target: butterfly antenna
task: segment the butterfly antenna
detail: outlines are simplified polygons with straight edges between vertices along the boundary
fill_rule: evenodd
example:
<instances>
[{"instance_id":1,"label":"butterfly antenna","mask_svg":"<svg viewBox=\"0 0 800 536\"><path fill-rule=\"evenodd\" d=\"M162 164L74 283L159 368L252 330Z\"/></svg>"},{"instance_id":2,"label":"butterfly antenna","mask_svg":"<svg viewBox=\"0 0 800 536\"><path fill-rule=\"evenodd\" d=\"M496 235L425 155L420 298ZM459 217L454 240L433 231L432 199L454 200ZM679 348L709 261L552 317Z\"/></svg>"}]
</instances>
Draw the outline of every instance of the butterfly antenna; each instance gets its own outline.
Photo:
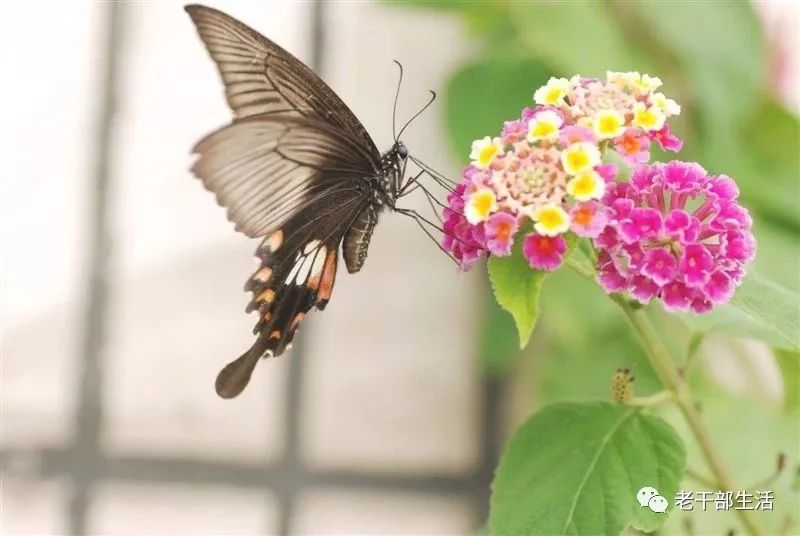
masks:
<instances>
[{"instance_id":1,"label":"butterfly antenna","mask_svg":"<svg viewBox=\"0 0 800 536\"><path fill-rule=\"evenodd\" d=\"M431 97L425 106L422 107L417 113L413 115L403 127L398 134L396 139L399 139L406 128L421 114L433 103L437 96L435 92L429 89Z\"/></svg>"},{"instance_id":2,"label":"butterfly antenna","mask_svg":"<svg viewBox=\"0 0 800 536\"><path fill-rule=\"evenodd\" d=\"M395 142L399 141L396 132L396 116L399 93L401 85L403 78L403 68L401 64L398 60L393 60L397 65L399 69L399 77L396 90L396 93L393 106L392 119L393 134Z\"/></svg>"}]
</instances>

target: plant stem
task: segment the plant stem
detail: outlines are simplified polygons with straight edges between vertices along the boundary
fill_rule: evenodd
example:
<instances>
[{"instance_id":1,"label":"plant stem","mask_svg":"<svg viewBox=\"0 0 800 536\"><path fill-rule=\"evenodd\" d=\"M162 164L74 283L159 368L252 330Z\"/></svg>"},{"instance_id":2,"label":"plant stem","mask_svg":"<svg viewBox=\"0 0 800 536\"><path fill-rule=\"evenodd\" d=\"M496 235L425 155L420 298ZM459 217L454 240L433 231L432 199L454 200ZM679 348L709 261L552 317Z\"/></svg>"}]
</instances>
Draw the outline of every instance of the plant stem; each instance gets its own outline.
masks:
<instances>
[{"instance_id":1,"label":"plant stem","mask_svg":"<svg viewBox=\"0 0 800 536\"><path fill-rule=\"evenodd\" d=\"M596 280L595 279L595 273L592 267L584 265L576 260L569 255L565 260L566 264L582 276L592 281Z\"/></svg>"},{"instance_id":2,"label":"plant stem","mask_svg":"<svg viewBox=\"0 0 800 536\"><path fill-rule=\"evenodd\" d=\"M709 478L704 476L697 472L691 469L687 468L685 472L687 476L701 484L705 485L711 491L720 489L720 486Z\"/></svg>"},{"instance_id":3,"label":"plant stem","mask_svg":"<svg viewBox=\"0 0 800 536\"><path fill-rule=\"evenodd\" d=\"M646 352L650 362L665 388L674 392L675 399L685 418L719 486L724 490L732 491L736 489L696 408L693 397L688 385L680 377L674 367L672 360L643 311L633 309L626 299L617 296L613 298L622 308ZM749 510L735 509L748 534L758 536L763 534L752 518Z\"/></svg>"},{"instance_id":4,"label":"plant stem","mask_svg":"<svg viewBox=\"0 0 800 536\"><path fill-rule=\"evenodd\" d=\"M633 397L627 404L632 406L645 407L653 406L667 402L671 402L675 400L674 393L672 390L664 390L651 395L640 397Z\"/></svg>"}]
</instances>

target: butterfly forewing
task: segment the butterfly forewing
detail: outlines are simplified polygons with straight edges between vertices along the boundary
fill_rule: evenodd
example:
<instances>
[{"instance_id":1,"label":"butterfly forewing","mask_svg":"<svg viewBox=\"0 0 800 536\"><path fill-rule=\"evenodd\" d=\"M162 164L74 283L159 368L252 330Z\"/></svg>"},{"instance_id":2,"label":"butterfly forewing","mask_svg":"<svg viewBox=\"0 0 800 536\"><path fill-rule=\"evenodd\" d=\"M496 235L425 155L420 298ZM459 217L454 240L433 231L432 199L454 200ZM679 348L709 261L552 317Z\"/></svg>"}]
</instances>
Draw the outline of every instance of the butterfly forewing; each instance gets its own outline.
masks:
<instances>
[{"instance_id":1,"label":"butterfly forewing","mask_svg":"<svg viewBox=\"0 0 800 536\"><path fill-rule=\"evenodd\" d=\"M313 118L343 131L347 137L358 143L378 161L379 155L374 143L363 126L336 94L310 69L281 47L244 24L217 10L199 5L190 5L185 8L194 22L202 40L217 65L226 88L226 96L229 104L237 118L266 113L295 114Z\"/></svg>"},{"instance_id":2,"label":"butterfly forewing","mask_svg":"<svg viewBox=\"0 0 800 536\"><path fill-rule=\"evenodd\" d=\"M322 309L330 298L335 279L339 250L344 239L344 257L349 272L360 270L380 208L373 179L381 170L381 157L363 126L325 83L289 53L245 25L219 11L194 4L186 7L225 84L226 97L236 119L204 139L193 149L199 156L192 170L214 194L238 230L251 237L265 237L257 252L261 264L245 286L253 295L247 310L257 312L256 340L252 347L220 372L215 386L219 395L228 398L238 395L246 386L258 358L281 354L292 340L302 319L314 307Z\"/></svg>"}]
</instances>

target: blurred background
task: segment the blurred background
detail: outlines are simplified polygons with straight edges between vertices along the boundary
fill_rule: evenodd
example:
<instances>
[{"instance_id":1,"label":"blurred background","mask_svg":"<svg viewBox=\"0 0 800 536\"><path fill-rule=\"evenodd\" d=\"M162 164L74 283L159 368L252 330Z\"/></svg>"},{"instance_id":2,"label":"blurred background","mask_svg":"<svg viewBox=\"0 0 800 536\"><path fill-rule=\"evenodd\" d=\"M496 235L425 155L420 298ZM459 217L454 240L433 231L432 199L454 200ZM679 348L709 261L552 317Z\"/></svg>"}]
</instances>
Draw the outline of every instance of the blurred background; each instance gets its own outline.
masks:
<instances>
[{"instance_id":1,"label":"blurred background","mask_svg":"<svg viewBox=\"0 0 800 536\"><path fill-rule=\"evenodd\" d=\"M543 316L528 350L519 353L510 319L492 304L481 268L460 274L410 220L386 214L377 228L364 270L353 277L341 271L330 307L307 320L292 352L259 365L249 388L233 402L217 399L212 384L218 369L252 343L243 285L252 270L256 242L234 233L222 210L188 171L193 142L230 119L218 76L180 2L72 2L10 3L0 21L2 90L7 127L0 133L2 161L2 367L0 371L0 531L4 534L460 534L478 531L486 518L491 475L505 440L518 423L543 404L562 399L608 398L608 381L617 366L633 364L640 393L657 389L657 382L624 324L598 290L563 270L550 279L543 297ZM406 66L398 117L410 117L434 88L442 98L408 130L404 140L414 154L455 178L474 138L492 134L530 102L532 91L552 75L602 75L606 69L651 72L664 78L664 91L685 106L674 131L687 141L682 157L735 177L756 219L759 248L756 270L797 291L800 235L798 144L800 12L794 3L536 2L524 3L210 2L282 45L320 73L359 117L382 150L391 145L391 109L397 74L392 58ZM798 356L775 354L754 343L717 335L696 346L702 410L735 473L747 481L770 475L779 451L797 463ZM737 526L729 514L682 516L675 513L663 534L722 534ZM797 484L789 471L776 480L776 505L784 496L788 506L771 518L775 532L797 533ZM693 326L669 323L676 353L690 344Z\"/></svg>"}]
</instances>

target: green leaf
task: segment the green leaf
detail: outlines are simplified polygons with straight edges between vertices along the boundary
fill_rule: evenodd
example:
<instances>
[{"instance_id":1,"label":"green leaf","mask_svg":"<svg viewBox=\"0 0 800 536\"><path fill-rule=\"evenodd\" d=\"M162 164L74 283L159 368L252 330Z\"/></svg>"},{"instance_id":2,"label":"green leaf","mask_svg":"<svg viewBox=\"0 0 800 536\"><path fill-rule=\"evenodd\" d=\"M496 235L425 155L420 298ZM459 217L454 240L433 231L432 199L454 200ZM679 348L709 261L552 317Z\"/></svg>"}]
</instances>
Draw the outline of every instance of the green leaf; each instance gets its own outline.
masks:
<instances>
[{"instance_id":1,"label":"green leaf","mask_svg":"<svg viewBox=\"0 0 800 536\"><path fill-rule=\"evenodd\" d=\"M482 309L480 360L484 372L490 375L497 376L502 375L507 372L510 366L521 353L517 341L514 321L495 301L493 297L487 295Z\"/></svg>"},{"instance_id":2,"label":"green leaf","mask_svg":"<svg viewBox=\"0 0 800 536\"><path fill-rule=\"evenodd\" d=\"M520 344L520 348L524 348L529 341L539 315L539 296L542 283L549 272L532 269L522 254L521 249L521 232L511 256L505 257L491 256L488 262L489 277L495 297L499 305L513 316L517 329Z\"/></svg>"},{"instance_id":3,"label":"green leaf","mask_svg":"<svg viewBox=\"0 0 800 536\"><path fill-rule=\"evenodd\" d=\"M493 534L514 535L541 534L551 535L562 534L617 534L630 525L640 530L651 531L661 526L668 516L640 506L636 498L638 490L644 487L655 487L668 501L670 510L685 468L685 447L672 427L658 417L644 414L638 409L607 403L562 403L548 406L528 420L517 430L501 460L493 485L489 523Z\"/></svg>"},{"instance_id":4,"label":"green leaf","mask_svg":"<svg viewBox=\"0 0 800 536\"><path fill-rule=\"evenodd\" d=\"M783 380L783 389L784 409L789 413L797 412L800 408L800 352L793 352L780 349L774 349L774 355L781 372Z\"/></svg>"},{"instance_id":5,"label":"green leaf","mask_svg":"<svg viewBox=\"0 0 800 536\"><path fill-rule=\"evenodd\" d=\"M706 375L697 375L696 379L704 384L691 387L695 393L701 393L702 418L725 466L732 472L736 482L735 491L745 489L751 490L774 490L774 511L762 510L751 512L756 523L765 535L796 534L800 521L799 494L792 487L798 465L798 446L800 439L797 414L787 414L783 409L751 396L741 389L729 391L719 386L716 380ZM659 533L666 535L687 534L686 527L691 526L695 535L747 534L734 510L724 511L704 511L695 504L693 511L675 510ZM693 433L676 405L665 405L658 408L682 437L691 437ZM696 441L686 441L687 466L707 475L705 457ZM779 452L786 454L786 470L774 481L762 487L755 487L774 473ZM710 488L688 477L681 483L681 489L698 491L705 490L716 492L716 488Z\"/></svg>"},{"instance_id":6,"label":"green leaf","mask_svg":"<svg viewBox=\"0 0 800 536\"><path fill-rule=\"evenodd\" d=\"M474 139L500 134L504 121L519 118L523 106L532 105L532 92L548 80L551 71L537 60L501 61L483 62L470 65L458 71L451 79L444 93L447 126L458 155L464 158L469 154L471 143Z\"/></svg>"},{"instance_id":7,"label":"green leaf","mask_svg":"<svg viewBox=\"0 0 800 536\"><path fill-rule=\"evenodd\" d=\"M800 296L770 280L751 273L745 279L732 298L731 304L736 307L764 328L775 332L791 348L800 349Z\"/></svg>"},{"instance_id":8,"label":"green leaf","mask_svg":"<svg viewBox=\"0 0 800 536\"><path fill-rule=\"evenodd\" d=\"M629 70L652 71L652 62L641 50L629 45L624 31L613 15L608 4L599 2L542 2L536 3L516 2L511 4L512 20L516 26L520 41L530 53L544 60L562 74L568 76L578 73L584 76L605 76L606 70L625 71Z\"/></svg>"},{"instance_id":9,"label":"green leaf","mask_svg":"<svg viewBox=\"0 0 800 536\"><path fill-rule=\"evenodd\" d=\"M796 346L774 329L766 327L749 316L739 309L729 304L717 306L711 313L701 315L687 314L675 314L695 335L700 334L707 335L717 333L725 333L738 338L746 338L760 341L777 348L792 350Z\"/></svg>"},{"instance_id":10,"label":"green leaf","mask_svg":"<svg viewBox=\"0 0 800 536\"><path fill-rule=\"evenodd\" d=\"M800 347L800 308L800 297L794 292L770 280L751 273L737 290L730 304L718 306L710 313L702 315L687 314L677 315L693 332L707 334L718 332L729 333L737 337L749 338L761 341L779 349L795 351Z\"/></svg>"},{"instance_id":11,"label":"green leaf","mask_svg":"<svg viewBox=\"0 0 800 536\"><path fill-rule=\"evenodd\" d=\"M540 306L543 313L538 339L548 346L539 350L533 364L537 398L545 403L568 399L575 400L604 399L608 397L608 381L618 367L632 366L636 377L636 390L644 393L657 391L663 388L621 310L612 303L596 282L580 276L569 267L553 272L542 291ZM570 257L575 261L579 253L577 249Z\"/></svg>"},{"instance_id":12,"label":"green leaf","mask_svg":"<svg viewBox=\"0 0 800 536\"><path fill-rule=\"evenodd\" d=\"M736 120L736 116L746 111L760 91L764 78L764 63L760 26L751 5L744 2L688 2L677 6L671 2L651 1L630 4L647 27L649 40L655 38L663 46L673 51L689 75L689 79L699 90L697 96L703 100L703 105L711 107L732 122ZM718 130L711 130L709 134L718 135Z\"/></svg>"}]
</instances>

